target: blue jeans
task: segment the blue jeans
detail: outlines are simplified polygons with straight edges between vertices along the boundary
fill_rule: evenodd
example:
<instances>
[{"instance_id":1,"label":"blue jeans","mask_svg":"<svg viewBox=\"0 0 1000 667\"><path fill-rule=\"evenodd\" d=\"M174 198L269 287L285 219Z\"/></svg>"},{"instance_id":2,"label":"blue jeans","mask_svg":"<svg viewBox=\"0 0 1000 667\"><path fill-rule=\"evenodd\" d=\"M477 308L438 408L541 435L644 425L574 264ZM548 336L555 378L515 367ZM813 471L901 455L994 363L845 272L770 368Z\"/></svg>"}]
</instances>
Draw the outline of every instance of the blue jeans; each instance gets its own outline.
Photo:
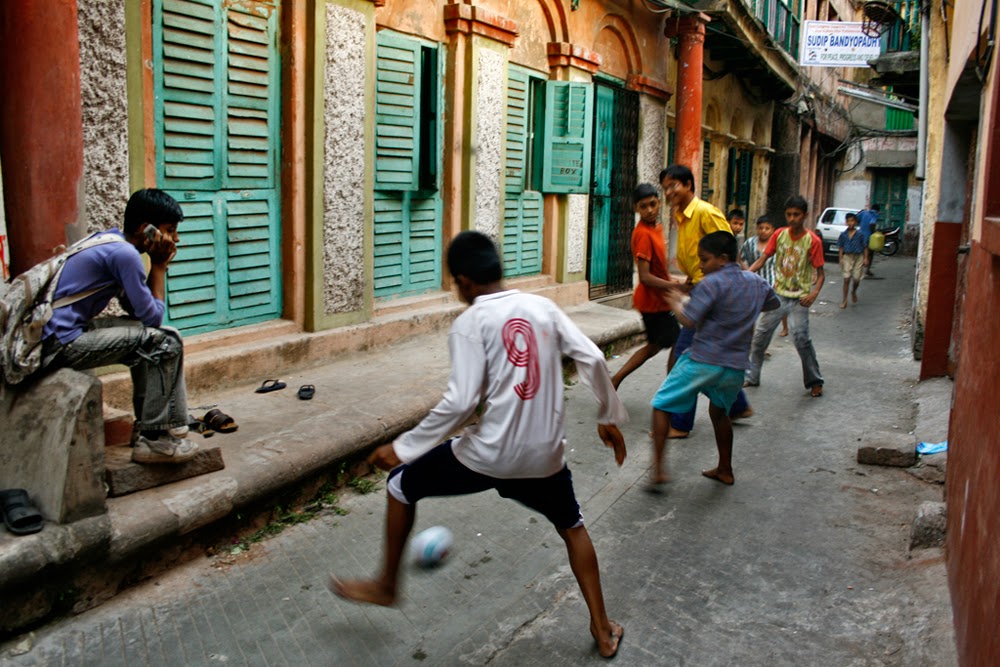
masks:
<instances>
[{"instance_id":1,"label":"blue jeans","mask_svg":"<svg viewBox=\"0 0 1000 667\"><path fill-rule=\"evenodd\" d=\"M62 367L83 370L119 363L130 367L133 385L133 406L136 418L144 430L165 430L187 425L189 420L186 399L186 388L183 369L183 345L179 332L169 327L158 328L146 327L137 321L121 318L101 318L91 322L83 333L68 344L62 345L52 337L46 341L43 352L45 366L52 369Z\"/></svg>"},{"instance_id":2,"label":"blue jeans","mask_svg":"<svg viewBox=\"0 0 1000 667\"><path fill-rule=\"evenodd\" d=\"M772 340L774 332L784 316L788 316L789 327L793 342L801 360L804 386L808 389L817 385L822 386L824 382L819 368L815 350L809 332L809 308L802 306L798 298L788 298L779 295L780 307L763 313L757 323L751 348L750 357L751 366L746 373L746 381L756 386L760 383L761 369L765 353Z\"/></svg>"},{"instance_id":3,"label":"blue jeans","mask_svg":"<svg viewBox=\"0 0 1000 667\"><path fill-rule=\"evenodd\" d=\"M677 431L690 432L693 428L697 406L697 398L690 411L683 413L670 413L671 425ZM683 327L672 350L678 360L681 354L691 347L695 332L694 328ZM729 411L729 417L735 417L744 413L750 406L744 391L741 388Z\"/></svg>"}]
</instances>

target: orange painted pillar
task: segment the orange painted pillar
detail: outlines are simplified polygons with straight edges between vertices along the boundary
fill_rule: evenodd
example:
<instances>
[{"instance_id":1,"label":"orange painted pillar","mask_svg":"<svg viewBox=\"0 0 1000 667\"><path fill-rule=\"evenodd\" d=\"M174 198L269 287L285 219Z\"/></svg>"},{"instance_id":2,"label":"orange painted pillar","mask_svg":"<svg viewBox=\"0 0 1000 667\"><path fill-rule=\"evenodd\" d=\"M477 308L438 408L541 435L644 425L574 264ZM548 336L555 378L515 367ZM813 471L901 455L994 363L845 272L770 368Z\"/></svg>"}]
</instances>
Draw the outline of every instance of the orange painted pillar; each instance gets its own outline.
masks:
<instances>
[{"instance_id":1,"label":"orange painted pillar","mask_svg":"<svg viewBox=\"0 0 1000 667\"><path fill-rule=\"evenodd\" d=\"M675 106L676 110L675 130L677 142L674 157L676 163L689 166L694 174L696 188L700 187L702 138L702 104L704 47L706 27L711 18L702 13L694 13L666 23L666 36L678 38L677 85Z\"/></svg>"},{"instance_id":2,"label":"orange painted pillar","mask_svg":"<svg viewBox=\"0 0 1000 667\"><path fill-rule=\"evenodd\" d=\"M53 248L67 242L67 226L78 225L82 214L83 150L77 0L1 0L0 8L0 146L12 275L20 273L52 255Z\"/></svg>"}]
</instances>

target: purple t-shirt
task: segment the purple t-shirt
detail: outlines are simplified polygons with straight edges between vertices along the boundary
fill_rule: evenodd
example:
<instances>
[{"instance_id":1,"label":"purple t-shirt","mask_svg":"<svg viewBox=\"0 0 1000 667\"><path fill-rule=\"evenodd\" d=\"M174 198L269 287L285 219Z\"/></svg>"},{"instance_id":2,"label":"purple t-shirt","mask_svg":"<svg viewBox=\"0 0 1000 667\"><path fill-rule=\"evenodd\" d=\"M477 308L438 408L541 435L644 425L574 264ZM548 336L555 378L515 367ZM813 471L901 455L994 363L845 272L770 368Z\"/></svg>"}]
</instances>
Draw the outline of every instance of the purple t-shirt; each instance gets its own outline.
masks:
<instances>
[{"instance_id":1,"label":"purple t-shirt","mask_svg":"<svg viewBox=\"0 0 1000 667\"><path fill-rule=\"evenodd\" d=\"M66 344L76 339L83 331L85 326L105 309L112 298L118 296L122 307L132 316L147 326L157 327L162 324L165 307L164 301L155 298L146 284L146 271L140 254L132 244L124 241L124 236L117 228L103 233L121 236L123 242L102 244L79 252L66 261L52 301L103 286L100 291L70 305L57 309L42 331L44 339L54 334L61 343Z\"/></svg>"},{"instance_id":2,"label":"purple t-shirt","mask_svg":"<svg viewBox=\"0 0 1000 667\"><path fill-rule=\"evenodd\" d=\"M755 321L761 310L767 306L771 309L778 307L779 302L771 286L758 275L742 269L733 261L719 270L709 274L690 292L690 300L683 308L684 315L698 326L689 353L693 360L724 367L744 370L749 367L749 353Z\"/></svg>"}]
</instances>

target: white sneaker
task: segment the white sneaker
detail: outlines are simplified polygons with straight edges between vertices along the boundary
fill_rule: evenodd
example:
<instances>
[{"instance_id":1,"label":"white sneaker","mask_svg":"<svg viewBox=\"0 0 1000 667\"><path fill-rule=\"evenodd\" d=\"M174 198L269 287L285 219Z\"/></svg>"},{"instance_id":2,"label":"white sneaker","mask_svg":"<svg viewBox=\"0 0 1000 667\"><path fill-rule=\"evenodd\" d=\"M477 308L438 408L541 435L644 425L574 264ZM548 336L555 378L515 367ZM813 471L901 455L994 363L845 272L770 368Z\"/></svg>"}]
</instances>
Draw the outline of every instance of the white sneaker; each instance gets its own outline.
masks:
<instances>
[{"instance_id":1,"label":"white sneaker","mask_svg":"<svg viewBox=\"0 0 1000 667\"><path fill-rule=\"evenodd\" d=\"M168 433L175 438L182 439L186 438L190 430L189 425L183 425L179 427L175 427L168 429Z\"/></svg>"},{"instance_id":2,"label":"white sneaker","mask_svg":"<svg viewBox=\"0 0 1000 667\"><path fill-rule=\"evenodd\" d=\"M148 464L162 463L175 464L183 463L193 458L198 453L198 445L193 441L177 438L165 432L161 437L153 439L148 438L140 434L136 439L132 454L132 461L137 463Z\"/></svg>"}]
</instances>

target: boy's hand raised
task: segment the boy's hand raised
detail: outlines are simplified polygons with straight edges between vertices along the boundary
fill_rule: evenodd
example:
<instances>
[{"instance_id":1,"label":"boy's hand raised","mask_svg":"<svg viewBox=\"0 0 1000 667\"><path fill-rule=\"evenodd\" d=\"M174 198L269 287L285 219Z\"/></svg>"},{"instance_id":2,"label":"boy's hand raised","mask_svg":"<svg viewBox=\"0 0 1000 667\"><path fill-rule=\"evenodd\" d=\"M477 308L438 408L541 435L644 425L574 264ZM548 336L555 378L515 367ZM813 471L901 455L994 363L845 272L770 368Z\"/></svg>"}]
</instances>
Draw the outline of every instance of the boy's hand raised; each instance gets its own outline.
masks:
<instances>
[{"instance_id":1,"label":"boy's hand raised","mask_svg":"<svg viewBox=\"0 0 1000 667\"><path fill-rule=\"evenodd\" d=\"M605 446L613 449L617 465L621 467L626 457L626 446L623 436L617 426L613 424L598 424L598 434Z\"/></svg>"},{"instance_id":2,"label":"boy's hand raised","mask_svg":"<svg viewBox=\"0 0 1000 667\"><path fill-rule=\"evenodd\" d=\"M395 452L392 443L377 447L372 454L367 458L368 463L386 471L390 471L402 463Z\"/></svg>"}]
</instances>

